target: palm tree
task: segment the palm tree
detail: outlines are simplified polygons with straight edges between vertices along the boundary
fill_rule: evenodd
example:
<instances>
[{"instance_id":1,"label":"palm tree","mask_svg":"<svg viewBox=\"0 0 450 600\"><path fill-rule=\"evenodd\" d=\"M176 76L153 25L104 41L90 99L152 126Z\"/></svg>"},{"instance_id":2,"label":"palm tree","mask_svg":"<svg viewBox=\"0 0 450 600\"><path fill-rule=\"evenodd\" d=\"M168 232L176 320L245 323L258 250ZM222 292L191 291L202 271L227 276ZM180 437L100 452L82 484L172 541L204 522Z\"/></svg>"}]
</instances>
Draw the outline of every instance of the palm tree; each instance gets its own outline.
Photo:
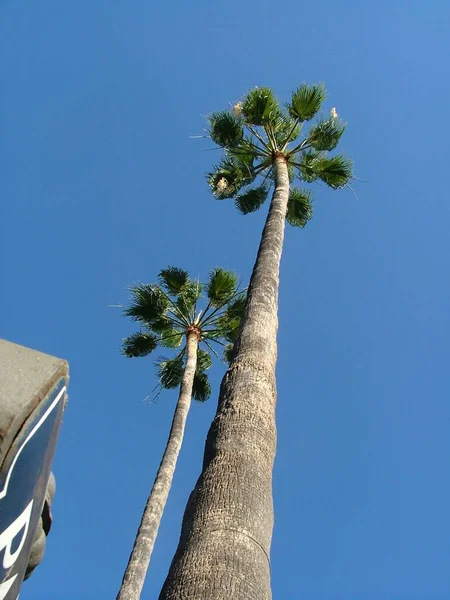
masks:
<instances>
[{"instance_id":1,"label":"palm tree","mask_svg":"<svg viewBox=\"0 0 450 600\"><path fill-rule=\"evenodd\" d=\"M291 226L304 227L312 215L312 190L293 187L294 180L307 183L322 182L333 189L348 187L352 174L352 163L341 154L329 155L337 146L346 126L333 108L329 117L321 117L303 134L302 128L317 115L325 97L323 85L301 85L292 95L290 102L283 109L270 88L255 88L230 110L214 113L209 118L208 135L224 152L223 158L207 176L216 199L233 198L239 212L247 214L259 209L273 190L270 204L248 290L246 307L231 363L222 381L217 411L207 437L202 472L185 510L179 544L160 596L160 600L267 600L271 599L269 558L273 524L272 473L276 447L275 407L276 401L275 371L277 348L279 268L286 220Z\"/></svg>"},{"instance_id":2,"label":"palm tree","mask_svg":"<svg viewBox=\"0 0 450 600\"><path fill-rule=\"evenodd\" d=\"M132 303L124 310L125 314L140 324L141 330L123 340L122 351L126 357L141 357L149 355L159 346L177 349L177 354L172 358L160 357L157 362L160 389L179 388L179 394L169 436L153 486L147 501L117 599L122 600L137 600L140 596L165 505L167 500L183 438L187 416L192 398L201 402L207 400L211 391L206 372L212 364L210 353L218 355L212 344L217 343L224 347L224 355L228 356L236 336L246 297L239 291L235 274L216 267L210 274L207 284L203 286L197 281L190 280L187 272L176 267L169 267L159 273L159 284L138 284L131 288ZM203 288L206 293L203 310L198 310ZM207 349L200 349L199 345L204 345Z\"/></svg>"}]
</instances>

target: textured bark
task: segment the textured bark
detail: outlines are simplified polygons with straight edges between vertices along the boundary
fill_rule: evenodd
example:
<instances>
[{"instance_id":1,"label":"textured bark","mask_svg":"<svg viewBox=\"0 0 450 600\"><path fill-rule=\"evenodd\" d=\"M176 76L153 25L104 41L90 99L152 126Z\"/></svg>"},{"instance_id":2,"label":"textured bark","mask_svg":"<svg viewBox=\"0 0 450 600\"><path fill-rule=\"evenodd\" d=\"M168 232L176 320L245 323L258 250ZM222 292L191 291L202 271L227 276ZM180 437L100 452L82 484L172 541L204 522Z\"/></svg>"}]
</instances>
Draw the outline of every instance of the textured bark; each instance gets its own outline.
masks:
<instances>
[{"instance_id":1,"label":"textured bark","mask_svg":"<svg viewBox=\"0 0 450 600\"><path fill-rule=\"evenodd\" d=\"M186 346L187 358L179 395L167 444L150 494L147 501L120 589L116 600L138 600L141 594L152 552L171 485L178 457L182 444L187 417L191 403L193 382L197 363L198 335L193 332L188 334Z\"/></svg>"},{"instance_id":2,"label":"textured bark","mask_svg":"<svg viewBox=\"0 0 450 600\"><path fill-rule=\"evenodd\" d=\"M274 161L275 188L250 283L246 310L232 362L222 381L217 412L207 436L202 473L188 501L183 520L180 540L159 600L271 600L269 556L273 525L272 475L276 446L275 405L276 401L275 371L277 348L279 267L282 250L289 189L288 170L283 156Z\"/></svg>"}]
</instances>

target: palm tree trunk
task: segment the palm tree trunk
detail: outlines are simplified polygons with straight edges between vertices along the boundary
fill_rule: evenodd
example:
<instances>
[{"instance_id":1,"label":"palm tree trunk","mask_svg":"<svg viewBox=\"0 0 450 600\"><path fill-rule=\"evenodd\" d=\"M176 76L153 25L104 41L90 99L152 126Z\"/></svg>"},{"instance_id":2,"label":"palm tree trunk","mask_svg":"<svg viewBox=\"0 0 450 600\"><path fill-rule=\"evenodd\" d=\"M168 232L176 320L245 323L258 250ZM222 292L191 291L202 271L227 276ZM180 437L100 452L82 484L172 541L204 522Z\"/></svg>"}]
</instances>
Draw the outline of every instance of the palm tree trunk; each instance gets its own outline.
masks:
<instances>
[{"instance_id":1,"label":"palm tree trunk","mask_svg":"<svg viewBox=\"0 0 450 600\"><path fill-rule=\"evenodd\" d=\"M182 445L187 416L190 409L193 383L197 362L198 336L196 332L190 332L187 336L186 348L187 358L179 395L167 444L151 491L147 501L120 589L116 600L139 600L156 538L167 499L170 490L178 456Z\"/></svg>"},{"instance_id":2,"label":"palm tree trunk","mask_svg":"<svg viewBox=\"0 0 450 600\"><path fill-rule=\"evenodd\" d=\"M279 156L274 159L275 188L250 283L246 310L232 362L222 382L217 412L207 436L202 473L189 499L184 516L179 544L159 599L166 600L270 600L270 548L273 524L272 473L276 447L275 407L276 401L275 371L277 348L279 268L283 244L285 219L289 194L289 178L284 156Z\"/></svg>"}]
</instances>

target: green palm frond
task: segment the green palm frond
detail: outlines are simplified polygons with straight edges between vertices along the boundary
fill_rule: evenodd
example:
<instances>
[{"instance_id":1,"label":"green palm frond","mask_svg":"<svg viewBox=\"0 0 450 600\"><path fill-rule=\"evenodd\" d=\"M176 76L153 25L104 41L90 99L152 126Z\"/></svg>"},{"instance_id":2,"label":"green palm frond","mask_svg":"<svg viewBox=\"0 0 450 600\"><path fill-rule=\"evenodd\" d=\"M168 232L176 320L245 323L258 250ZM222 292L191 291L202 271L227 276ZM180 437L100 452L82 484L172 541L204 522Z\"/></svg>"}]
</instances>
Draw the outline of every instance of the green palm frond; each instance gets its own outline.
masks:
<instances>
[{"instance_id":1,"label":"green palm frond","mask_svg":"<svg viewBox=\"0 0 450 600\"><path fill-rule=\"evenodd\" d=\"M235 318L228 321L227 326L227 330L223 331L223 337L229 342L234 343L239 335L241 319Z\"/></svg>"},{"instance_id":2,"label":"green palm frond","mask_svg":"<svg viewBox=\"0 0 450 600\"><path fill-rule=\"evenodd\" d=\"M225 314L229 317L232 318L238 317L240 320L244 315L246 305L247 297L246 293L241 293L230 302L226 308Z\"/></svg>"},{"instance_id":3,"label":"green palm frond","mask_svg":"<svg viewBox=\"0 0 450 600\"><path fill-rule=\"evenodd\" d=\"M289 224L296 227L304 227L309 219L312 217L312 206L311 202L312 194L312 190L301 190L297 188L293 188L290 192L287 210L286 219Z\"/></svg>"},{"instance_id":4,"label":"green palm frond","mask_svg":"<svg viewBox=\"0 0 450 600\"><path fill-rule=\"evenodd\" d=\"M237 160L231 157L224 157L219 164L215 166L213 171L207 174L207 179L210 186L212 188L213 194L217 199L224 199L233 197L243 186L251 182L255 177L252 169L247 166L240 165Z\"/></svg>"},{"instance_id":5,"label":"green palm frond","mask_svg":"<svg viewBox=\"0 0 450 600\"><path fill-rule=\"evenodd\" d=\"M219 317L214 325L214 329L205 330L203 338L218 342L223 345L223 340L230 342L234 342L238 334L240 323L240 319L236 318L229 318L224 314Z\"/></svg>"},{"instance_id":6,"label":"green palm frond","mask_svg":"<svg viewBox=\"0 0 450 600\"><path fill-rule=\"evenodd\" d=\"M215 112L207 118L210 126L209 131L212 140L219 146L227 148L233 148L240 144L243 138L243 129L242 122L231 113L227 111Z\"/></svg>"},{"instance_id":7,"label":"green palm frond","mask_svg":"<svg viewBox=\"0 0 450 600\"><path fill-rule=\"evenodd\" d=\"M275 132L275 138L277 142L279 148L285 147L288 143L293 141L297 139L300 133L301 129L301 125L299 125L296 119L292 119L287 115L281 113L277 120L274 128Z\"/></svg>"},{"instance_id":8,"label":"green palm frond","mask_svg":"<svg viewBox=\"0 0 450 600\"><path fill-rule=\"evenodd\" d=\"M181 312L189 319L187 320L193 320L196 304L199 299L201 295L202 290L202 286L199 282L195 281L189 281L185 285L182 290L178 295L176 302L176 304Z\"/></svg>"},{"instance_id":9,"label":"green palm frond","mask_svg":"<svg viewBox=\"0 0 450 600\"><path fill-rule=\"evenodd\" d=\"M169 266L168 268L161 270L158 277L161 285L168 293L174 295L178 295L182 290L184 286L188 283L189 279L188 273L184 270L173 266Z\"/></svg>"},{"instance_id":10,"label":"green palm frond","mask_svg":"<svg viewBox=\"0 0 450 600\"><path fill-rule=\"evenodd\" d=\"M291 101L287 106L289 113L292 118L297 119L302 122L311 120L318 112L326 96L326 92L323 84L309 85L303 84L293 92Z\"/></svg>"},{"instance_id":11,"label":"green palm frond","mask_svg":"<svg viewBox=\"0 0 450 600\"><path fill-rule=\"evenodd\" d=\"M230 302L233 297L236 293L237 283L237 276L232 272L220 268L216 268L211 271L206 289L207 295L211 306L217 307L221 307Z\"/></svg>"},{"instance_id":12,"label":"green palm frond","mask_svg":"<svg viewBox=\"0 0 450 600\"><path fill-rule=\"evenodd\" d=\"M181 383L184 372L184 354L181 353L173 359L169 359L165 357L160 357L157 362L159 380L162 387L166 389L170 389L177 388Z\"/></svg>"},{"instance_id":13,"label":"green palm frond","mask_svg":"<svg viewBox=\"0 0 450 600\"><path fill-rule=\"evenodd\" d=\"M272 90L266 86L261 88L256 88L247 93L242 104L242 113L246 122L252 125L259 126L263 126L275 120L280 115L281 111L280 106Z\"/></svg>"},{"instance_id":14,"label":"green palm frond","mask_svg":"<svg viewBox=\"0 0 450 600\"><path fill-rule=\"evenodd\" d=\"M220 337L229 342L234 342L238 337L241 320L244 315L247 297L245 293L241 293L229 303L225 310L217 320L215 325L217 336Z\"/></svg>"},{"instance_id":15,"label":"green palm frond","mask_svg":"<svg viewBox=\"0 0 450 600\"><path fill-rule=\"evenodd\" d=\"M294 181L295 177L295 170L293 165L288 162L287 165L289 180L290 184L291 183Z\"/></svg>"},{"instance_id":16,"label":"green palm frond","mask_svg":"<svg viewBox=\"0 0 450 600\"><path fill-rule=\"evenodd\" d=\"M298 175L301 180L310 183L317 180L319 177L318 170L318 166L320 162L324 157L324 153L317 152L313 150L302 151L299 162L294 162L298 169Z\"/></svg>"},{"instance_id":17,"label":"green palm frond","mask_svg":"<svg viewBox=\"0 0 450 600\"><path fill-rule=\"evenodd\" d=\"M224 349L223 354L225 360L228 364L231 362L233 354L234 346L234 344L230 343L229 345L228 343Z\"/></svg>"},{"instance_id":18,"label":"green palm frond","mask_svg":"<svg viewBox=\"0 0 450 600\"><path fill-rule=\"evenodd\" d=\"M253 177L254 162L257 157L263 157L264 153L248 139L245 139L237 146L226 151L233 161L241 170L243 174L247 174L248 177Z\"/></svg>"},{"instance_id":19,"label":"green palm frond","mask_svg":"<svg viewBox=\"0 0 450 600\"><path fill-rule=\"evenodd\" d=\"M340 119L331 117L330 119L326 120L321 119L315 126L311 128L308 134L307 143L318 151L329 151L334 149L338 144L346 128L346 124Z\"/></svg>"},{"instance_id":20,"label":"green palm frond","mask_svg":"<svg viewBox=\"0 0 450 600\"><path fill-rule=\"evenodd\" d=\"M168 306L168 302L161 290L158 286L145 284L136 284L130 289L131 295L131 305L124 310L124 314L134 320L151 324L153 322L161 318L164 314Z\"/></svg>"},{"instance_id":21,"label":"green palm frond","mask_svg":"<svg viewBox=\"0 0 450 600\"><path fill-rule=\"evenodd\" d=\"M268 188L264 184L258 187L252 188L241 194L238 194L235 199L235 204L239 212L244 215L257 211L262 205L266 201L268 193Z\"/></svg>"},{"instance_id":22,"label":"green palm frond","mask_svg":"<svg viewBox=\"0 0 450 600\"><path fill-rule=\"evenodd\" d=\"M339 189L345 187L348 183L352 176L352 161L348 158L342 155L336 155L329 158L322 158L318 161L316 166L318 177L330 187L334 189Z\"/></svg>"},{"instance_id":23,"label":"green palm frond","mask_svg":"<svg viewBox=\"0 0 450 600\"><path fill-rule=\"evenodd\" d=\"M149 332L142 331L133 334L123 340L121 351L123 354L129 358L136 357L145 357L155 350L159 341L158 336Z\"/></svg>"},{"instance_id":24,"label":"green palm frond","mask_svg":"<svg viewBox=\"0 0 450 600\"><path fill-rule=\"evenodd\" d=\"M184 333L183 331L179 331L175 329L167 329L160 333L160 337L159 344L164 347L174 349L179 347L183 341Z\"/></svg>"},{"instance_id":25,"label":"green palm frond","mask_svg":"<svg viewBox=\"0 0 450 600\"><path fill-rule=\"evenodd\" d=\"M210 355L207 351L200 349L199 349L197 353L197 364L196 371L197 373L201 373L209 369L212 365L212 360Z\"/></svg>"},{"instance_id":26,"label":"green palm frond","mask_svg":"<svg viewBox=\"0 0 450 600\"><path fill-rule=\"evenodd\" d=\"M194 376L192 395L193 399L199 402L204 402L209 399L211 393L211 389L209 381L207 375L204 373L196 373Z\"/></svg>"},{"instance_id":27,"label":"green palm frond","mask_svg":"<svg viewBox=\"0 0 450 600\"><path fill-rule=\"evenodd\" d=\"M156 333L162 335L168 330L173 328L174 324L169 314L167 314L151 322L151 330Z\"/></svg>"}]
</instances>

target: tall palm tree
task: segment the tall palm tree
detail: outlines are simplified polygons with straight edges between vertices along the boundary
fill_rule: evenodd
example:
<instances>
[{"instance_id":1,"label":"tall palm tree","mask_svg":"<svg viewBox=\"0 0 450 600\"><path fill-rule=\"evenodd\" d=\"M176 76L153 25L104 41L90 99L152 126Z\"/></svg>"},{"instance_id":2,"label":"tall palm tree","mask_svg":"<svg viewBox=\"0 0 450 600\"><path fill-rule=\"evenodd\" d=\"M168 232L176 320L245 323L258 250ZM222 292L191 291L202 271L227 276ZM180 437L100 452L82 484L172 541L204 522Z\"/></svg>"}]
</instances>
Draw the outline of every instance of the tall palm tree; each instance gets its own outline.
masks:
<instances>
[{"instance_id":1,"label":"tall palm tree","mask_svg":"<svg viewBox=\"0 0 450 600\"><path fill-rule=\"evenodd\" d=\"M141 357L149 355L159 346L177 349L176 355L172 358L161 357L157 360L159 387L166 389L179 387L179 394L169 436L155 480L144 510L134 544L117 598L119 600L137 600L140 596L164 509L170 489L183 438L191 397L201 402L207 400L211 391L206 372L212 364L210 352L218 356L212 344L217 343L224 347L224 355L228 356L236 336L246 297L239 291L235 274L216 267L210 274L207 284L203 286L197 281L190 280L187 272L176 267L170 267L159 273L159 284L138 284L131 288L131 303L123 312L141 325L141 330L123 340L122 351L127 357ZM205 292L203 310L199 310L203 288ZM201 344L207 349L199 349Z\"/></svg>"},{"instance_id":2,"label":"tall palm tree","mask_svg":"<svg viewBox=\"0 0 450 600\"><path fill-rule=\"evenodd\" d=\"M311 190L294 187L294 180L308 183L319 181L334 189L347 187L352 174L351 162L341 154L329 155L337 146L346 126L333 108L329 117L321 117L303 134L303 125L317 115L325 97L323 85L301 85L292 95L290 102L283 109L270 88L255 88L230 110L214 113L209 117L208 135L224 152L223 158L207 176L216 199L233 198L237 209L244 215L261 208L272 188L272 196L249 286L245 311L231 363L222 381L217 411L207 437L202 472L185 510L179 544L159 600L267 600L271 598L269 557L273 525L272 474L276 445L275 407L276 399L275 369L277 350L279 267L283 244L285 222L302 228L312 216Z\"/></svg>"}]
</instances>

